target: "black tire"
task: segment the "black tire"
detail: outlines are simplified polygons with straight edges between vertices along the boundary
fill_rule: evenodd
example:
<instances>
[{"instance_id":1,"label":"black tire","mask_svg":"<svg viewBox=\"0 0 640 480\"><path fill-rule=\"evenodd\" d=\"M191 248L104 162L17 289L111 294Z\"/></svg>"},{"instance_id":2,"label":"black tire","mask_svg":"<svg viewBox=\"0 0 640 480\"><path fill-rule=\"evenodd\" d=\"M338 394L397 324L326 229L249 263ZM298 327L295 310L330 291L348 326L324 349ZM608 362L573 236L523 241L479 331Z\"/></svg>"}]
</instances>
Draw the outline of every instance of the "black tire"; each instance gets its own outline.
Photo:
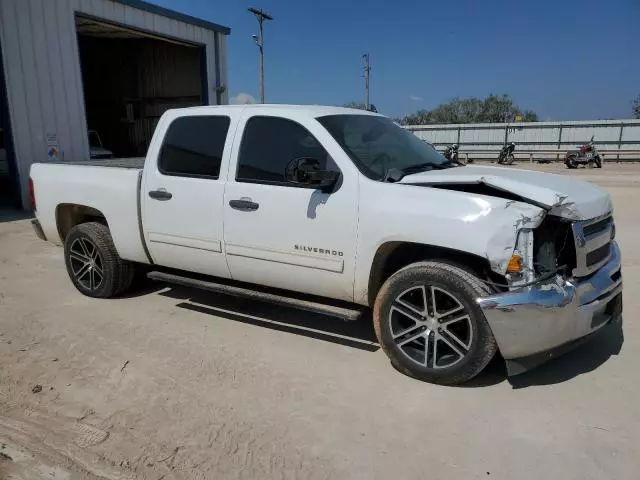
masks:
<instances>
[{"instance_id":1,"label":"black tire","mask_svg":"<svg viewBox=\"0 0 640 480\"><path fill-rule=\"evenodd\" d=\"M120 258L115 247L108 227L95 221L78 225L72 228L65 239L64 248L65 263L70 279L78 291L87 296L98 298L109 298L119 295L128 289L133 282L135 271L135 265ZM78 265L83 265L83 260L78 260L78 254L73 249L80 244L95 247L95 256L94 265L101 267L101 281L97 280L98 276L90 272L83 277L78 278L82 271L82 267L78 270Z\"/></svg>"},{"instance_id":2,"label":"black tire","mask_svg":"<svg viewBox=\"0 0 640 480\"><path fill-rule=\"evenodd\" d=\"M577 168L577 165L575 163L574 159L571 157L567 157L565 160L565 165L566 165L568 169L573 169Z\"/></svg>"},{"instance_id":3,"label":"black tire","mask_svg":"<svg viewBox=\"0 0 640 480\"><path fill-rule=\"evenodd\" d=\"M446 263L431 261L412 263L391 276L380 289L374 305L373 315L374 327L379 343L395 368L406 375L432 383L444 385L455 385L463 383L471 379L481 372L494 356L498 349L490 327L476 301L478 297L490 295L490 290L476 276L459 267ZM425 365L420 365L405 354L406 348L396 345L394 338L403 340L407 337L398 336L398 332L393 332L394 326L392 316L397 314L397 299L413 289L421 287L434 287L454 295L459 304L463 307L471 334L466 353L455 364L434 368L437 359L433 352L438 350L432 346L432 357L431 364L425 351ZM415 341L434 345L439 341L435 339L436 331L426 331L427 339L422 338ZM408 336L414 335L412 331Z\"/></svg>"},{"instance_id":4,"label":"black tire","mask_svg":"<svg viewBox=\"0 0 640 480\"><path fill-rule=\"evenodd\" d=\"M515 158L513 154L509 154L507 159L507 163L508 165L512 165L515 161Z\"/></svg>"},{"instance_id":5,"label":"black tire","mask_svg":"<svg viewBox=\"0 0 640 480\"><path fill-rule=\"evenodd\" d=\"M602 161L600 157L596 157L595 160L595 164L596 168L602 168Z\"/></svg>"}]
</instances>

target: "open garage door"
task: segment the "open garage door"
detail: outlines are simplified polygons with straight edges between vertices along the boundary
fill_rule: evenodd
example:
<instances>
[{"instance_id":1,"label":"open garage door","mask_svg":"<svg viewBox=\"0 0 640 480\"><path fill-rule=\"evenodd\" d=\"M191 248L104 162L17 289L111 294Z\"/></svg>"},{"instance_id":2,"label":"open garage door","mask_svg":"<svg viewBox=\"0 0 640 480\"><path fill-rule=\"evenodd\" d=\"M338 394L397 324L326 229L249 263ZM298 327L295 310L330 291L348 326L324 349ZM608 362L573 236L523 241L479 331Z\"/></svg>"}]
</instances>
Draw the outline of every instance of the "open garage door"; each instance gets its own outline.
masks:
<instances>
[{"instance_id":1,"label":"open garage door","mask_svg":"<svg viewBox=\"0 0 640 480\"><path fill-rule=\"evenodd\" d=\"M2 46L0 43L0 208L9 206L19 208L21 204L20 195L20 184L19 179L12 142L11 128L6 85L4 72L2 52Z\"/></svg>"},{"instance_id":2,"label":"open garage door","mask_svg":"<svg viewBox=\"0 0 640 480\"><path fill-rule=\"evenodd\" d=\"M207 104L206 91L206 71L204 47L128 28L77 14L76 21L87 123L88 136L92 158L125 157L144 156L160 116L168 109Z\"/></svg>"}]
</instances>

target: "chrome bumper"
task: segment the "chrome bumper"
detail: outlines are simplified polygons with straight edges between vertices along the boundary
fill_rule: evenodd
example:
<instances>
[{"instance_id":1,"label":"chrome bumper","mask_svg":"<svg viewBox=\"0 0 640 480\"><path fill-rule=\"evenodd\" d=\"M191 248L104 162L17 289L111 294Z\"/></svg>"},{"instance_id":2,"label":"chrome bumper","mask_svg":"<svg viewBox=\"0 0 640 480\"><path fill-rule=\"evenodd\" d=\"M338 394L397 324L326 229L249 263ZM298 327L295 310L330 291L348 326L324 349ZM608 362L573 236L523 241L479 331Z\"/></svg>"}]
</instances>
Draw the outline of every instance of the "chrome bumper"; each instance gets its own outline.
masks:
<instances>
[{"instance_id":1,"label":"chrome bumper","mask_svg":"<svg viewBox=\"0 0 640 480\"><path fill-rule=\"evenodd\" d=\"M608 323L620 319L622 308L621 294L622 287L620 250L616 242L612 242L610 260L590 277L581 281L567 280L558 277L523 289L488 297L478 299L478 303L483 311L496 339L502 355L507 360L530 356L551 350L586 336L594 332Z\"/></svg>"}]
</instances>

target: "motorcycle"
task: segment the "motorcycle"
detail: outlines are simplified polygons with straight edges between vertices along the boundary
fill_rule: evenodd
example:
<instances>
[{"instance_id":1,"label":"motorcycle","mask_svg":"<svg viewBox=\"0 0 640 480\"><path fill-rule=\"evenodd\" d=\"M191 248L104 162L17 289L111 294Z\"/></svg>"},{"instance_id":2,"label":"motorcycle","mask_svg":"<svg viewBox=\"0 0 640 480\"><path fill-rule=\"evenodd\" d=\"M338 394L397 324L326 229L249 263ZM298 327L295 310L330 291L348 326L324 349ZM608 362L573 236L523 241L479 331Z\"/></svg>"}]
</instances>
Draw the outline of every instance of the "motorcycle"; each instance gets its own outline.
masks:
<instances>
[{"instance_id":1,"label":"motorcycle","mask_svg":"<svg viewBox=\"0 0 640 480\"><path fill-rule=\"evenodd\" d=\"M602 168L602 159L600 154L594 146L594 136L592 136L590 140L584 144L577 150L567 152L565 159L565 165L570 169L576 168L580 165L584 165L590 167Z\"/></svg>"},{"instance_id":2,"label":"motorcycle","mask_svg":"<svg viewBox=\"0 0 640 480\"><path fill-rule=\"evenodd\" d=\"M504 145L501 151L500 151L497 163L504 165L511 165L514 163L515 159L513 152L514 152L516 146L514 142L510 142L509 144Z\"/></svg>"},{"instance_id":3,"label":"motorcycle","mask_svg":"<svg viewBox=\"0 0 640 480\"><path fill-rule=\"evenodd\" d=\"M443 152L443 156L448 160L452 162L458 163L462 163L458 161L458 151L459 147L457 144L453 144L446 148L447 149Z\"/></svg>"}]
</instances>

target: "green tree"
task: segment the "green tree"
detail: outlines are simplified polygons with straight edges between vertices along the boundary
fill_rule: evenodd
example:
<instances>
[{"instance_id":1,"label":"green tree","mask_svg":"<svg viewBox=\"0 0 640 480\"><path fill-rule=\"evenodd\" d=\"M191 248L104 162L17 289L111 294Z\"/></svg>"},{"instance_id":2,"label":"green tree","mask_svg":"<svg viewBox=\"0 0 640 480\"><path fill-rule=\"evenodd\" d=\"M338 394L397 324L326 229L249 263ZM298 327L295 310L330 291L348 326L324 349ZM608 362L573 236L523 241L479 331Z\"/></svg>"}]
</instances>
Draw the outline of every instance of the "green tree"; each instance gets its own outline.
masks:
<instances>
[{"instance_id":1,"label":"green tree","mask_svg":"<svg viewBox=\"0 0 640 480\"><path fill-rule=\"evenodd\" d=\"M534 112L530 110L525 110L522 115L523 117L523 121L528 122L537 122L540 120L539 119L538 115Z\"/></svg>"},{"instance_id":2,"label":"green tree","mask_svg":"<svg viewBox=\"0 0 640 480\"><path fill-rule=\"evenodd\" d=\"M408 115L403 118L401 122L404 125L421 125L435 123L431 121L432 115L430 111L424 110L419 110L413 114Z\"/></svg>"},{"instance_id":3,"label":"green tree","mask_svg":"<svg viewBox=\"0 0 640 480\"><path fill-rule=\"evenodd\" d=\"M637 119L640 119L640 94L633 103L633 117Z\"/></svg>"},{"instance_id":4,"label":"green tree","mask_svg":"<svg viewBox=\"0 0 640 480\"><path fill-rule=\"evenodd\" d=\"M343 107L350 108L366 110L366 104L365 106L364 102L359 102L354 101L343 104Z\"/></svg>"},{"instance_id":5,"label":"green tree","mask_svg":"<svg viewBox=\"0 0 640 480\"><path fill-rule=\"evenodd\" d=\"M478 120L481 123L502 123L514 121L516 116L520 113L518 108L514 105L512 100L506 95L499 96L491 94L483 101L481 111Z\"/></svg>"},{"instance_id":6,"label":"green tree","mask_svg":"<svg viewBox=\"0 0 640 480\"><path fill-rule=\"evenodd\" d=\"M427 124L449 124L472 123L501 123L514 121L518 115L522 117L524 121L538 121L538 117L535 112L528 110L522 111L515 105L510 97L506 95L496 95L492 94L484 99L471 98L463 99L456 97L447 103L441 104L431 111L421 110L404 118L403 123L408 125Z\"/></svg>"}]
</instances>

